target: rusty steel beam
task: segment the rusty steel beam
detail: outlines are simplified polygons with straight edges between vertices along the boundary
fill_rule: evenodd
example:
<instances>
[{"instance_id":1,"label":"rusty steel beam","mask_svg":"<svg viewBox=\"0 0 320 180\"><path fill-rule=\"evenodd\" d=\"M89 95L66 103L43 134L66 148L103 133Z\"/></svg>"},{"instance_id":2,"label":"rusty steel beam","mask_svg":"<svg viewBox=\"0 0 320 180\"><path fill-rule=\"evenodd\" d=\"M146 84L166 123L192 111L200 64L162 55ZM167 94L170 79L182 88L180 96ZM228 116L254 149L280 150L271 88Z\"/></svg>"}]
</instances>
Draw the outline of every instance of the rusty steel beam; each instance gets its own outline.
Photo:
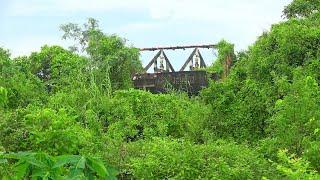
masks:
<instances>
[{"instance_id":1,"label":"rusty steel beam","mask_svg":"<svg viewBox=\"0 0 320 180\"><path fill-rule=\"evenodd\" d=\"M162 51L160 50L153 58L149 63L144 69L145 72L147 72L154 62L157 61L158 57L160 56Z\"/></svg>"},{"instance_id":2,"label":"rusty steel beam","mask_svg":"<svg viewBox=\"0 0 320 180\"><path fill-rule=\"evenodd\" d=\"M190 62L190 60L191 62L193 58L198 49L196 47L185 62L181 69L180 70L180 71L184 71L187 66Z\"/></svg>"},{"instance_id":3,"label":"rusty steel beam","mask_svg":"<svg viewBox=\"0 0 320 180\"><path fill-rule=\"evenodd\" d=\"M202 56L199 50L198 49L198 53L200 58L200 68L206 68L206 65Z\"/></svg>"},{"instance_id":4,"label":"rusty steel beam","mask_svg":"<svg viewBox=\"0 0 320 180\"><path fill-rule=\"evenodd\" d=\"M175 72L174 68L173 67L168 58L163 50L160 50L153 58L144 69L145 72L147 72L152 65L153 64L155 63L162 53L164 57L166 62L167 67L169 67L169 72L171 69L171 72Z\"/></svg>"},{"instance_id":5,"label":"rusty steel beam","mask_svg":"<svg viewBox=\"0 0 320 180\"><path fill-rule=\"evenodd\" d=\"M212 48L216 48L216 45L212 44L208 44L210 45L197 45L183 46L179 46L165 47L161 47L145 48L141 48L138 50L143 51L148 51L163 50L170 50L183 49L183 50L191 48L205 48L209 49Z\"/></svg>"},{"instance_id":6,"label":"rusty steel beam","mask_svg":"<svg viewBox=\"0 0 320 180\"><path fill-rule=\"evenodd\" d=\"M165 59L167 67L169 67L171 71L171 72L175 72L175 71L167 56L166 55L163 50L161 50ZM167 68L167 70L168 70L168 69Z\"/></svg>"}]
</instances>

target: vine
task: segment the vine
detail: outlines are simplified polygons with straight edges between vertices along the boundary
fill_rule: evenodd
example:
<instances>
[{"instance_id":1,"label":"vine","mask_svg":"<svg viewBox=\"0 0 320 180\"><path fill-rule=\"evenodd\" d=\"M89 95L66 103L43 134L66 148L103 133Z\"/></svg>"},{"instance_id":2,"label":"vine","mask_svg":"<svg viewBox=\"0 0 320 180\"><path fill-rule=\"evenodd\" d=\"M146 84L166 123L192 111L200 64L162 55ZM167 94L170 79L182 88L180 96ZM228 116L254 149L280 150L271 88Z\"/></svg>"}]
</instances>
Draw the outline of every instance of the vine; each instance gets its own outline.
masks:
<instances>
[{"instance_id":1,"label":"vine","mask_svg":"<svg viewBox=\"0 0 320 180\"><path fill-rule=\"evenodd\" d=\"M220 77L221 77L225 78L229 73L229 72L234 60L236 59L236 56L234 52L234 44L232 44L228 42L225 40L221 40L217 45L218 52L218 56L216 60L213 64L206 69L209 73L216 74Z\"/></svg>"}]
</instances>

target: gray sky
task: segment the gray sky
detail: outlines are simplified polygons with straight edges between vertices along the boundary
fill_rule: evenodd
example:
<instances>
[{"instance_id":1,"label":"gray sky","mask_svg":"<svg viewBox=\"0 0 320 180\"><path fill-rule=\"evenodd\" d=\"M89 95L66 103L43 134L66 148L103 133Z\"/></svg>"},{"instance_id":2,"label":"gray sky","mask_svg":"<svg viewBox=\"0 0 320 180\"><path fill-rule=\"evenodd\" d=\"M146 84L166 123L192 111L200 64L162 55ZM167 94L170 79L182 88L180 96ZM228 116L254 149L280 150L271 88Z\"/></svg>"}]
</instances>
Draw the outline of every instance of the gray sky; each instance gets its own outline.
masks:
<instances>
[{"instance_id":1,"label":"gray sky","mask_svg":"<svg viewBox=\"0 0 320 180\"><path fill-rule=\"evenodd\" d=\"M237 50L241 50L245 49L254 42L261 33L270 29L271 24L281 21L282 11L285 5L289 4L292 0L160 0L68 0L0 0L0 19L1 23L0 34L0 46L9 49L14 57L21 55L28 55L33 51L37 51L45 44L51 45L56 44L67 48L70 42L61 40L62 32L59 31L59 25L70 22L83 24L89 16L99 20L101 28L105 32L111 34L115 33L129 40L129 44L139 47L169 46L180 45L205 44L217 43L220 39L225 39L235 44ZM176 70L180 67L188 56L191 50L189 51L182 51L166 52ZM201 52L209 65L214 58L214 52L211 50L204 50ZM144 64L152 57L155 52L150 53L143 53L141 57Z\"/></svg>"}]
</instances>

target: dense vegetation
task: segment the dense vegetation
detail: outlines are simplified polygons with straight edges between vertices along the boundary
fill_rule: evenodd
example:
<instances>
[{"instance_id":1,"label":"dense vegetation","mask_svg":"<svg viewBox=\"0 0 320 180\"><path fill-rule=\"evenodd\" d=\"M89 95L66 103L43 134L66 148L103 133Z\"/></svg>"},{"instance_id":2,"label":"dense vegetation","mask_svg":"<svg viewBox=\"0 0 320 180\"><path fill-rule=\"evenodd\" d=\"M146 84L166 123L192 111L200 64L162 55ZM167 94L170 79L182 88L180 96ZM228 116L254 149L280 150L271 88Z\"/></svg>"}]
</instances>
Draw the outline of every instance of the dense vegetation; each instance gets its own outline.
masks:
<instances>
[{"instance_id":1,"label":"dense vegetation","mask_svg":"<svg viewBox=\"0 0 320 180\"><path fill-rule=\"evenodd\" d=\"M91 19L82 27L75 24L68 24L60 27L65 33L63 37L78 41L69 51L57 46L44 46L40 52L36 52L27 57L10 58L8 50L0 49L0 179L11 179L31 178L40 179L170 179L319 179L320 161L320 25L319 4L317 0L295 0L283 10L286 21L273 25L270 31L263 33L247 51L233 54L233 45L223 41L219 45L219 60L207 69L211 71L223 73L222 65L224 57L231 54L236 60L228 76L219 81L213 82L196 97L189 97L183 93L157 94L132 89L131 74L142 70L138 50L125 44L125 40L116 36L102 33L96 21ZM86 55L78 55L78 51L83 51Z\"/></svg>"}]
</instances>

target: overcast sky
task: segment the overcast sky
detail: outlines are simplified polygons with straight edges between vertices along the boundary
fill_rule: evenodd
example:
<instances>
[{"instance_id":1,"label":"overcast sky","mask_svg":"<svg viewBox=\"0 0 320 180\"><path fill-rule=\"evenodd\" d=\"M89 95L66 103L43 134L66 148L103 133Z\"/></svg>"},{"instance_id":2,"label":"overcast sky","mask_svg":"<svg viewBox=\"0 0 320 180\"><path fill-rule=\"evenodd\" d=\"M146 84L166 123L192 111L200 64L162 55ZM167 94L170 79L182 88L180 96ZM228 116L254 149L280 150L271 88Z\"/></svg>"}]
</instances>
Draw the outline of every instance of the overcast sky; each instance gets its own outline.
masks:
<instances>
[{"instance_id":1,"label":"overcast sky","mask_svg":"<svg viewBox=\"0 0 320 180\"><path fill-rule=\"evenodd\" d=\"M254 42L261 33L270 29L270 25L278 22L282 20L282 9L293 0L0 0L0 46L10 50L12 56L27 55L34 51L38 51L45 43L51 45L56 44L64 47L68 47L68 42L61 40L62 32L59 31L59 25L70 22L83 24L89 16L99 20L101 29L106 33L111 34L117 34L129 40L129 44L139 47L169 46L180 45L207 44L217 43L220 39L225 39L235 44L237 50L241 50L245 49ZM176 51L172 52L166 52L177 70L188 56L191 51ZM211 50L201 50L207 63L211 63L214 58L214 52ZM142 54L142 60L145 65L155 52Z\"/></svg>"}]
</instances>

